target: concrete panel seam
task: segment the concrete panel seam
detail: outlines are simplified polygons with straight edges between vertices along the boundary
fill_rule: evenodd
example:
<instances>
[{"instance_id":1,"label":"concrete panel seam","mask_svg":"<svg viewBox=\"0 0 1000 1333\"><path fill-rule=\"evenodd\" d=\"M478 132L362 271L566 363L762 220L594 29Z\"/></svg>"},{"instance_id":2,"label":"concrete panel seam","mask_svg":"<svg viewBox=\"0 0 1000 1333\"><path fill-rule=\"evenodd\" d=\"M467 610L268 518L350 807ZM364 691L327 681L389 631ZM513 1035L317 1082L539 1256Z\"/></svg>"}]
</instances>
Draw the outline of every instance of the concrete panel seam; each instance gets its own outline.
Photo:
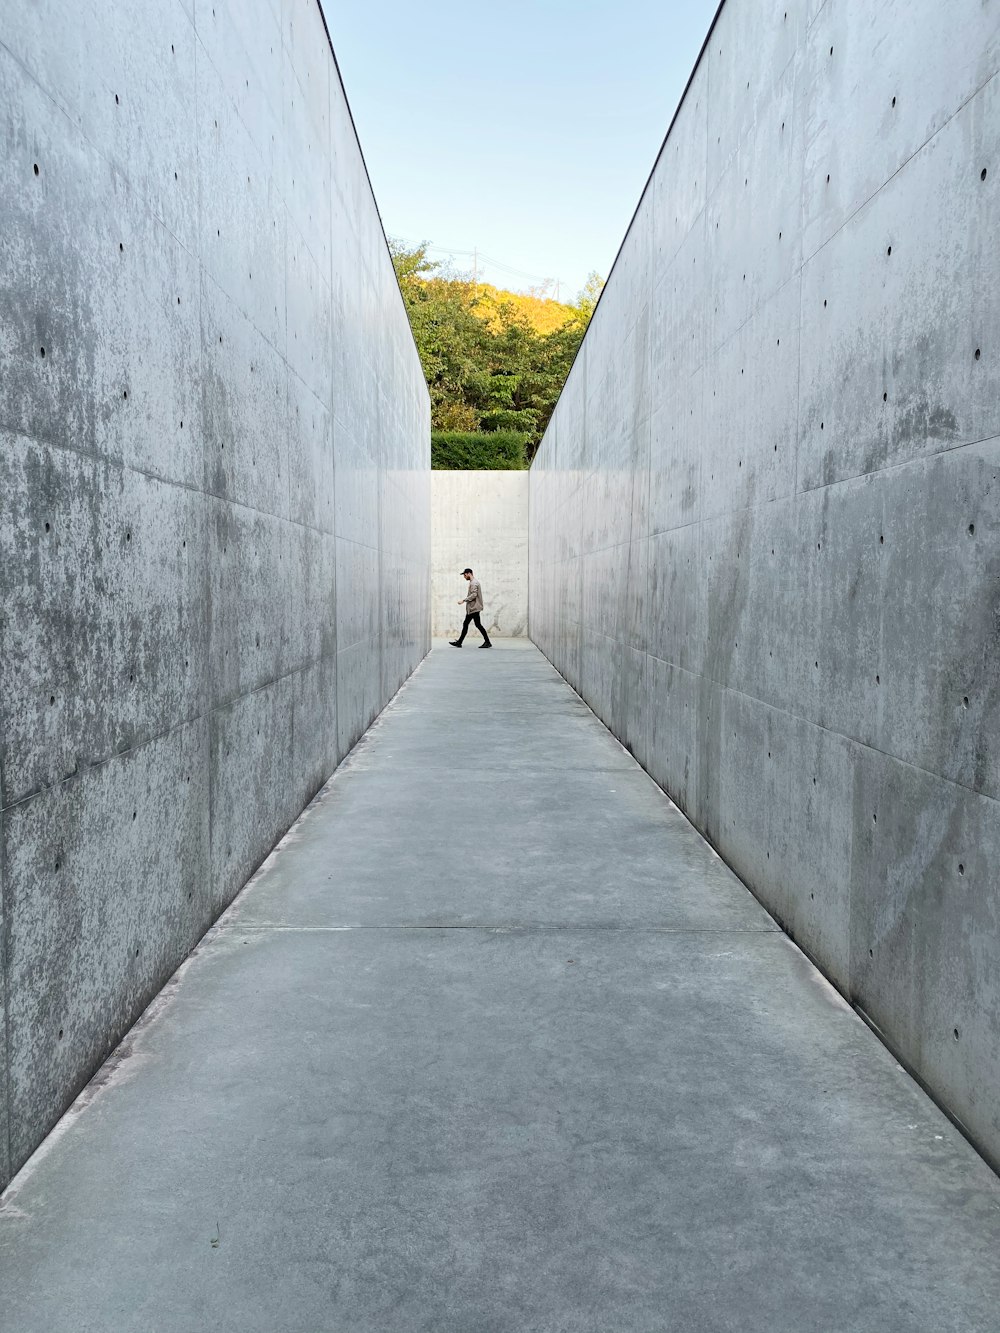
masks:
<instances>
[{"instance_id":1,"label":"concrete panel seam","mask_svg":"<svg viewBox=\"0 0 1000 1333\"><path fill-rule=\"evenodd\" d=\"M163 730L144 738L137 743L123 748L86 763L55 781L41 784L0 808L0 813L6 813L14 810L48 792L56 790L110 764L116 759L140 752L144 749L192 725L205 717L206 713L196 713L180 720Z\"/></svg>"},{"instance_id":2,"label":"concrete panel seam","mask_svg":"<svg viewBox=\"0 0 1000 1333\"><path fill-rule=\"evenodd\" d=\"M837 731L791 710L779 708L759 697L738 689L702 672L694 672L647 651L645 655L693 679L708 679L724 693L753 703L770 712L857 746L861 750L878 755L900 765L934 779L938 783L966 791L977 798L1000 806L1000 798L937 773L855 737L849 733ZM609 639L613 644L618 642L615 636L592 631L596 636Z\"/></svg>"},{"instance_id":3,"label":"concrete panel seam","mask_svg":"<svg viewBox=\"0 0 1000 1333\"><path fill-rule=\"evenodd\" d=\"M0 939L0 981L2 992L4 1020L3 1043L3 1075L5 1126L5 1142L4 1146L6 1169L0 1169L0 1194L8 1183L6 1174L12 1160L12 1101L10 1052L11 1048L10 961L10 923L7 910L6 891L6 824L4 812L0 809L0 919L4 925ZM3 750L0 746L0 776L2 776ZM0 782L0 792L4 789Z\"/></svg>"},{"instance_id":4,"label":"concrete panel seam","mask_svg":"<svg viewBox=\"0 0 1000 1333\"><path fill-rule=\"evenodd\" d=\"M813 17L806 26L806 33L809 33L826 9L831 0L822 0Z\"/></svg>"},{"instance_id":5,"label":"concrete panel seam","mask_svg":"<svg viewBox=\"0 0 1000 1333\"><path fill-rule=\"evenodd\" d=\"M194 260L198 262L198 254L185 243L182 237L177 235L166 220L150 209L146 198L122 166L120 161L111 157L88 135L80 124L73 119L66 107L61 104L47 85L42 83L36 75L7 44L0 40L0 48L22 72L25 76L64 118L74 134L79 136L95 155L125 181L133 199L138 202L148 216L167 233L180 248ZM178 6L185 21L191 24L191 20L182 7Z\"/></svg>"},{"instance_id":6,"label":"concrete panel seam","mask_svg":"<svg viewBox=\"0 0 1000 1333\"><path fill-rule=\"evenodd\" d=\"M17 440L68 453L116 471L142 477L152 482L210 500L220 501L231 507L323 536L333 536L329 529L267 510L176 478L165 476L94 450L82 448L64 439L57 439L44 432L30 434L0 422L0 431ZM348 538L338 536L338 540L352 540Z\"/></svg>"},{"instance_id":7,"label":"concrete panel seam","mask_svg":"<svg viewBox=\"0 0 1000 1333\"><path fill-rule=\"evenodd\" d=\"M336 653L325 653L310 659L306 662L279 675L270 678L259 685L244 690L216 703L211 703L207 709L183 718L166 728L143 738L135 744L119 749L83 765L53 782L41 784L16 799L0 807L0 813L11 811L43 794L75 781L84 775L101 768L122 757L137 753L148 747L201 720L207 720L214 714L225 711L237 703L261 693L284 681L303 675L322 662L335 660Z\"/></svg>"},{"instance_id":8,"label":"concrete panel seam","mask_svg":"<svg viewBox=\"0 0 1000 1333\"><path fill-rule=\"evenodd\" d=\"M845 217L842 223L814 250L803 256L801 267L805 268L825 247L845 230L849 224L901 174L952 122L964 109L980 95L987 86L999 76L997 70L966 97L944 121L886 177L882 184L869 195Z\"/></svg>"},{"instance_id":9,"label":"concrete panel seam","mask_svg":"<svg viewBox=\"0 0 1000 1333\"><path fill-rule=\"evenodd\" d=\"M219 297L240 313L253 330L255 336L263 342L287 368L291 369L288 361L287 346L279 347L261 326L251 311L234 299L220 284L198 255L199 269L203 279L211 283ZM287 284L285 284L286 294L285 320L283 325L287 330ZM282 201L281 207L287 219L287 205Z\"/></svg>"},{"instance_id":10,"label":"concrete panel seam","mask_svg":"<svg viewBox=\"0 0 1000 1333\"><path fill-rule=\"evenodd\" d=\"M722 936L735 935L761 935L782 937L787 934L778 925L751 927L680 927L649 925L618 926L609 924L565 925L535 922L529 923L455 923L385 924L297 925L288 923L256 921L238 926L241 934L298 933L309 934L379 932L479 931L503 934L515 933L530 934L649 934Z\"/></svg>"},{"instance_id":11,"label":"concrete panel seam","mask_svg":"<svg viewBox=\"0 0 1000 1333\"><path fill-rule=\"evenodd\" d=\"M876 478L925 466L933 460L1000 442L1000 435L992 434L985 437L949 444L917 457L903 459L898 462L892 463L871 472L861 472L838 478L828 483L822 483L796 491L796 495L813 495L823 491L831 491L837 487L862 481L868 478ZM789 497L783 497L786 502Z\"/></svg>"}]
</instances>

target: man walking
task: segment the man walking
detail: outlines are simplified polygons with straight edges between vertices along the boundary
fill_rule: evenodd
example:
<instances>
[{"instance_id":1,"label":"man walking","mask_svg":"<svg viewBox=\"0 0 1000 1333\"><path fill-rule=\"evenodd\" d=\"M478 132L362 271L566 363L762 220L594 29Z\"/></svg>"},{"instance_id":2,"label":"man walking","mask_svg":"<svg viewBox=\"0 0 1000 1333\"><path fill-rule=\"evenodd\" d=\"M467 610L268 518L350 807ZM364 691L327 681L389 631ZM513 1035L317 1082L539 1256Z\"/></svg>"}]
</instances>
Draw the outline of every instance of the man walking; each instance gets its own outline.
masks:
<instances>
[{"instance_id":1,"label":"man walking","mask_svg":"<svg viewBox=\"0 0 1000 1333\"><path fill-rule=\"evenodd\" d=\"M467 596L459 601L459 605L465 604L466 613L460 637L456 640L450 642L451 646L462 648L471 621L476 625L484 640L480 648L491 648L492 644L487 633L482 624L480 614L483 609L483 602L481 586L478 580L474 577L472 569L467 567L463 572L463 576L467 581L469 586Z\"/></svg>"}]
</instances>

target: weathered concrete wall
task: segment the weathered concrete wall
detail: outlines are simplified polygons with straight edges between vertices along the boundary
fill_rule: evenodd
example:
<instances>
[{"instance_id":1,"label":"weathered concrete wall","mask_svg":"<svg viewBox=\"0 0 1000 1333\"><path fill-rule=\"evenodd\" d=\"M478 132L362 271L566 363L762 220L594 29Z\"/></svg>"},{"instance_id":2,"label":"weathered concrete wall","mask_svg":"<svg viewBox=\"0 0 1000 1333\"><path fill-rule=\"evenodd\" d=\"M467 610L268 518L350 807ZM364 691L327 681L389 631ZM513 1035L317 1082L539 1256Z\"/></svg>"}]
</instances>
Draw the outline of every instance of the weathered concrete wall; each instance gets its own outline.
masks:
<instances>
[{"instance_id":1,"label":"weathered concrete wall","mask_svg":"<svg viewBox=\"0 0 1000 1333\"><path fill-rule=\"evenodd\" d=\"M460 571L468 565L474 569L482 584L484 596L483 623L492 637L521 637L527 634L528 608L528 535L529 473L525 471L441 471L432 472L432 623L434 636L454 638L461 628L465 610L457 604L467 588Z\"/></svg>"},{"instance_id":2,"label":"weathered concrete wall","mask_svg":"<svg viewBox=\"0 0 1000 1333\"><path fill-rule=\"evenodd\" d=\"M16 1170L106 1054L425 653L429 645L429 408L423 380L338 73L315 0L215 0L215 4L43 0L5 7L0 22L0 536L2 787L3 1058L0 1062L0 1183Z\"/></svg>"},{"instance_id":3,"label":"weathered concrete wall","mask_svg":"<svg viewBox=\"0 0 1000 1333\"><path fill-rule=\"evenodd\" d=\"M698 64L531 473L531 637L786 926L994 1158L1000 1160L1000 253L1000 6L975 0L781 0L727 0Z\"/></svg>"}]
</instances>

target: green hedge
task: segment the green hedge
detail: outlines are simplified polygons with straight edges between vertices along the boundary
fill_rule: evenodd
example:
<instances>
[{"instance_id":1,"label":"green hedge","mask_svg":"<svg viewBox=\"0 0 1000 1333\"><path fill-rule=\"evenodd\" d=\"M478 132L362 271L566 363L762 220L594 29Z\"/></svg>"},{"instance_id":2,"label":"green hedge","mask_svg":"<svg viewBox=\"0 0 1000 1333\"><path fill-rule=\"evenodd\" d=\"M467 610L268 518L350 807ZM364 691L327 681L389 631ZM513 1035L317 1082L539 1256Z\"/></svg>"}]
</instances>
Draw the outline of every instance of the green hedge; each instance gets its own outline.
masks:
<instances>
[{"instance_id":1,"label":"green hedge","mask_svg":"<svg viewBox=\"0 0 1000 1333\"><path fill-rule=\"evenodd\" d=\"M530 437L526 434L512 431L463 433L433 431L431 435L431 450L432 468L438 470L524 470L529 466L525 447Z\"/></svg>"}]
</instances>

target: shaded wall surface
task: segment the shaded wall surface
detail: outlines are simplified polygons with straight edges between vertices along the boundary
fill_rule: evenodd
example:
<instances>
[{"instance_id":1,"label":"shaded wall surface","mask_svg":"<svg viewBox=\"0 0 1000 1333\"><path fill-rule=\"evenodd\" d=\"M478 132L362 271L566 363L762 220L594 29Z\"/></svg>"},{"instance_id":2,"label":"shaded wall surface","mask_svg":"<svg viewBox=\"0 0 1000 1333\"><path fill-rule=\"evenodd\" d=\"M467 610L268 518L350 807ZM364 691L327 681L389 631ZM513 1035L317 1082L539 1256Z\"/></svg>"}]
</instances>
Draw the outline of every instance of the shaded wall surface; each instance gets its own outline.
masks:
<instances>
[{"instance_id":1,"label":"shaded wall surface","mask_svg":"<svg viewBox=\"0 0 1000 1333\"><path fill-rule=\"evenodd\" d=\"M983 1147L1000 1160L1000 363L1000 79L1000 5L978 1L727 0L694 73L531 472L531 636L554 664Z\"/></svg>"},{"instance_id":2,"label":"shaded wall surface","mask_svg":"<svg viewBox=\"0 0 1000 1333\"><path fill-rule=\"evenodd\" d=\"M432 472L432 624L434 636L454 638L461 629L465 609L457 604L468 588L460 573L467 565L473 568L483 587L484 601L483 623L492 637L521 637L527 634L528 606L528 535L529 473L525 471L438 471ZM473 627L474 641L480 637Z\"/></svg>"},{"instance_id":3,"label":"shaded wall surface","mask_svg":"<svg viewBox=\"0 0 1000 1333\"><path fill-rule=\"evenodd\" d=\"M48 1L5 6L0 22L0 596L1 608L3 1057L0 1061L0 1182L17 1169L111 1047L235 893L429 648L429 409L424 383L322 16L314 0L130 3Z\"/></svg>"}]
</instances>

